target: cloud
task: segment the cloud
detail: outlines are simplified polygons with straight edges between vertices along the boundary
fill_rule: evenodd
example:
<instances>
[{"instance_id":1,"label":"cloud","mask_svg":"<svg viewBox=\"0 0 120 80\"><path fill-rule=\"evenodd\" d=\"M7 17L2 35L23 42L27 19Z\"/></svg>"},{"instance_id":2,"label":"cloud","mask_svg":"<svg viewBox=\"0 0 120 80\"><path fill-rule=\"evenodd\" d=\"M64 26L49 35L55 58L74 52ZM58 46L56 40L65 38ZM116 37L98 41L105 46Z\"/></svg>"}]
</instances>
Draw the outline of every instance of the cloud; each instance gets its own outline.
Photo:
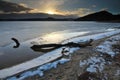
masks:
<instances>
[{"instance_id":1,"label":"cloud","mask_svg":"<svg viewBox=\"0 0 120 80\"><path fill-rule=\"evenodd\" d=\"M72 2L68 1L70 0L36 0L38 1L30 0L29 1L25 0L27 1L23 0L25 1L22 0L18 2L15 0L11 0L14 1L15 1L20 4L18 5L25 8L28 8L28 6L34 8L28 12L33 13L38 13L38 12L42 13L46 13L50 11L56 13L54 14L68 15L72 15L83 16L88 14L92 12L93 12L93 11L87 8L80 8L78 7L73 9L73 7L71 10L71 6L67 4ZM66 5L68 8L67 9L63 7ZM96 5L92 5L92 7L96 7ZM23 9L23 11L27 11L25 10ZM20 11L15 11L18 12ZM22 12L21 10L20 12Z\"/></svg>"},{"instance_id":2,"label":"cloud","mask_svg":"<svg viewBox=\"0 0 120 80\"><path fill-rule=\"evenodd\" d=\"M4 12L0 10L0 14L3 13L4 13Z\"/></svg>"},{"instance_id":3,"label":"cloud","mask_svg":"<svg viewBox=\"0 0 120 80\"><path fill-rule=\"evenodd\" d=\"M6 1L0 0L0 11L6 13L10 12L10 13L15 12L28 11L32 9L28 8L25 4L19 4L13 3Z\"/></svg>"},{"instance_id":4,"label":"cloud","mask_svg":"<svg viewBox=\"0 0 120 80\"><path fill-rule=\"evenodd\" d=\"M60 11L60 10L57 12L65 14L66 15L71 15L84 16L88 14L92 13L94 12L90 9L86 8L78 8L78 9L70 11L66 10L67 11Z\"/></svg>"},{"instance_id":5,"label":"cloud","mask_svg":"<svg viewBox=\"0 0 120 80\"><path fill-rule=\"evenodd\" d=\"M40 1L40 6L47 7L47 8L52 7L56 7L61 5L65 2L62 0L44 0Z\"/></svg>"},{"instance_id":6,"label":"cloud","mask_svg":"<svg viewBox=\"0 0 120 80\"><path fill-rule=\"evenodd\" d=\"M69 0L39 0L39 2L37 4L36 9L31 12L37 12L35 11L42 12L52 11L55 12L57 14L68 15L72 15L83 16L93 12L93 11L87 8L77 8L73 10L72 9L70 10L66 10L61 8L61 6L63 6L68 3ZM94 6L95 8L95 5Z\"/></svg>"},{"instance_id":7,"label":"cloud","mask_svg":"<svg viewBox=\"0 0 120 80\"><path fill-rule=\"evenodd\" d=\"M96 5L92 5L93 8L96 8Z\"/></svg>"},{"instance_id":8,"label":"cloud","mask_svg":"<svg viewBox=\"0 0 120 80\"><path fill-rule=\"evenodd\" d=\"M0 56L4 54L5 53L0 52Z\"/></svg>"},{"instance_id":9,"label":"cloud","mask_svg":"<svg viewBox=\"0 0 120 80\"><path fill-rule=\"evenodd\" d=\"M26 7L28 7L27 4L21 3L19 3L20 6L28 8Z\"/></svg>"},{"instance_id":10,"label":"cloud","mask_svg":"<svg viewBox=\"0 0 120 80\"><path fill-rule=\"evenodd\" d=\"M103 8L99 11L108 10L108 8L107 8Z\"/></svg>"},{"instance_id":11,"label":"cloud","mask_svg":"<svg viewBox=\"0 0 120 80\"><path fill-rule=\"evenodd\" d=\"M49 11L49 10L54 11L58 10L60 6L62 6L65 2L67 0L41 0L37 1L31 2L32 7L36 8L35 9L34 11L44 12Z\"/></svg>"},{"instance_id":12,"label":"cloud","mask_svg":"<svg viewBox=\"0 0 120 80\"><path fill-rule=\"evenodd\" d=\"M85 8L80 8L75 11L73 11L73 13L78 15L79 16L83 16L89 14L93 12L91 9Z\"/></svg>"}]
</instances>

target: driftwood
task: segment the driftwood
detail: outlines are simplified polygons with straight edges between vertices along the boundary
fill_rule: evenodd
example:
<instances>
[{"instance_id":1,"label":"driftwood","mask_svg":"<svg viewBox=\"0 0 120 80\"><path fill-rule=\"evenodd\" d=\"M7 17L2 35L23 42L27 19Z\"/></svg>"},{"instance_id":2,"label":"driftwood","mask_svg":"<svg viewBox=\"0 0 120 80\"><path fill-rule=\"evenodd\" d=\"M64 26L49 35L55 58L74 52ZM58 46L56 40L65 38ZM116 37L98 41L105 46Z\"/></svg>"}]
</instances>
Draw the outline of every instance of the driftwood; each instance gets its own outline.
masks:
<instances>
[{"instance_id":1,"label":"driftwood","mask_svg":"<svg viewBox=\"0 0 120 80\"><path fill-rule=\"evenodd\" d=\"M66 44L63 44L63 46L72 47L82 47L91 46L91 44L93 41L93 39L91 39L88 41L78 43L70 42Z\"/></svg>"},{"instance_id":2,"label":"driftwood","mask_svg":"<svg viewBox=\"0 0 120 80\"><path fill-rule=\"evenodd\" d=\"M18 48L20 45L19 41L15 38L11 38L16 44L16 45L12 47L14 48Z\"/></svg>"},{"instance_id":3,"label":"driftwood","mask_svg":"<svg viewBox=\"0 0 120 80\"><path fill-rule=\"evenodd\" d=\"M35 51L44 52L48 52L55 49L62 47L82 47L91 46L91 44L93 41L93 39L91 39L88 41L79 43L69 42L65 44L49 44L37 45L33 45L31 48Z\"/></svg>"},{"instance_id":4,"label":"driftwood","mask_svg":"<svg viewBox=\"0 0 120 80\"><path fill-rule=\"evenodd\" d=\"M63 46L62 44L45 44L41 45L34 45L31 47L34 51L47 52L48 52L55 49L59 48Z\"/></svg>"}]
</instances>

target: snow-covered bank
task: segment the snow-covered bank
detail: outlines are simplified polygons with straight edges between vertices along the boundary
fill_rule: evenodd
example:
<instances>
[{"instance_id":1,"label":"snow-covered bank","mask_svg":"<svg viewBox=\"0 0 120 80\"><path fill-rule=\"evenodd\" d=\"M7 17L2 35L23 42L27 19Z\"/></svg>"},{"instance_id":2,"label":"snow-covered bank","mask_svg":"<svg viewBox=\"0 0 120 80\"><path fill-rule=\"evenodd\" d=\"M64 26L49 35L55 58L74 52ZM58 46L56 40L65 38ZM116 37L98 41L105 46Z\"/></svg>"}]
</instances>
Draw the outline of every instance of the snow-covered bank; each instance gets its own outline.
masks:
<instances>
[{"instance_id":1,"label":"snow-covered bank","mask_svg":"<svg viewBox=\"0 0 120 80\"><path fill-rule=\"evenodd\" d=\"M115 34L116 34L120 33L120 30L116 30L114 31L110 31L103 33L95 34L81 37L77 37L70 40L69 41L70 42L83 42L88 40L91 39L97 40L100 39L111 36ZM66 41L62 43L67 43L68 41Z\"/></svg>"},{"instance_id":2,"label":"snow-covered bank","mask_svg":"<svg viewBox=\"0 0 120 80\"><path fill-rule=\"evenodd\" d=\"M111 55L109 56L113 57L117 54L112 50L112 45L118 43L116 42L120 40L120 35L116 35L118 36L114 36L110 38L103 43L97 47L97 51L102 52L100 53Z\"/></svg>"},{"instance_id":3,"label":"snow-covered bank","mask_svg":"<svg viewBox=\"0 0 120 80\"><path fill-rule=\"evenodd\" d=\"M14 66L6 69L0 70L0 78L3 78L14 75L18 73L29 69L34 67L42 65L51 61L55 59L56 59L61 56L61 48L59 49L57 49L51 52L44 54L44 55L32 60L26 62L19 65ZM69 40L70 43L72 40L74 42L78 42L91 39L97 40L105 37L111 36L115 34L120 33L120 30L115 30L117 31L114 31L103 33L92 35L81 37L79 37ZM67 41L63 42L65 43L69 41ZM73 50L76 50L74 47Z\"/></svg>"},{"instance_id":4,"label":"snow-covered bank","mask_svg":"<svg viewBox=\"0 0 120 80\"><path fill-rule=\"evenodd\" d=\"M80 67L83 67L85 65L89 65L86 70L86 71L91 72L95 72L99 71L100 72L104 69L105 61L102 57L94 56L96 57L90 57L90 58L86 60L80 61ZM99 63L99 64L98 65L98 63Z\"/></svg>"},{"instance_id":5,"label":"snow-covered bank","mask_svg":"<svg viewBox=\"0 0 120 80\"><path fill-rule=\"evenodd\" d=\"M80 63L80 67L82 67L86 65L87 65L86 71L95 73L102 72L103 71L106 64L111 64L111 60L110 62L109 57L104 58L106 57L102 57L106 55L106 54L111 56L112 59L117 53L118 52L113 51L112 46L112 45L117 44L118 41L120 41L120 35L115 35L117 36L113 36L109 38L104 42L96 47L96 49L99 53L100 51L100 54L98 54L95 56L93 56L85 60L81 60ZM120 74L120 73L117 72L117 74ZM119 71L118 69L117 71Z\"/></svg>"}]
</instances>

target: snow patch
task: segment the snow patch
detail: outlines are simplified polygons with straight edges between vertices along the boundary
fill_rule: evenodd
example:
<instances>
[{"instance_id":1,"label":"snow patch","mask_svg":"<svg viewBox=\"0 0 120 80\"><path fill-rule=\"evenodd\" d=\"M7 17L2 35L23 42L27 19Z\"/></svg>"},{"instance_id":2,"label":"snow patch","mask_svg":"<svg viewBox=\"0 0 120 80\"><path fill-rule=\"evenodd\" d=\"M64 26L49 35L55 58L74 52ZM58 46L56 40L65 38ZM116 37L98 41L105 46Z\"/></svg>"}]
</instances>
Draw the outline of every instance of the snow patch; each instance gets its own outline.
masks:
<instances>
[{"instance_id":1,"label":"snow patch","mask_svg":"<svg viewBox=\"0 0 120 80\"><path fill-rule=\"evenodd\" d=\"M114 28L110 28L105 31L113 31L117 29Z\"/></svg>"},{"instance_id":2,"label":"snow patch","mask_svg":"<svg viewBox=\"0 0 120 80\"><path fill-rule=\"evenodd\" d=\"M117 70L115 76L120 76L120 70Z\"/></svg>"},{"instance_id":3,"label":"snow patch","mask_svg":"<svg viewBox=\"0 0 120 80\"><path fill-rule=\"evenodd\" d=\"M118 43L116 42L120 40L120 35L116 35L118 36L114 36L110 38L100 45L96 47L96 50L102 53L108 54L112 57L114 57L116 53L112 50L112 45Z\"/></svg>"},{"instance_id":4,"label":"snow patch","mask_svg":"<svg viewBox=\"0 0 120 80\"><path fill-rule=\"evenodd\" d=\"M94 57L90 57L90 58L86 60L80 61L80 67L83 67L84 65L88 65L88 68L87 66L86 71L93 72L102 71L104 69L105 61L102 57L96 57L98 56Z\"/></svg>"},{"instance_id":5,"label":"snow patch","mask_svg":"<svg viewBox=\"0 0 120 80\"><path fill-rule=\"evenodd\" d=\"M111 62L107 61L106 62L104 58L102 58L102 57L104 53L107 54L108 54L112 57L114 57L116 53L113 51L112 50L112 45L116 43L116 42L120 40L120 35L115 35L117 36L114 36L106 40L105 42L98 46L96 48L97 51L101 52L100 56L101 54L101 56L90 57L90 58L86 60L80 61L80 67L84 67L82 66L87 65L89 66L86 68L86 71L92 72L96 72L100 71L101 72L103 70L106 63L111 64ZM118 70L116 74L119 74L119 72Z\"/></svg>"}]
</instances>

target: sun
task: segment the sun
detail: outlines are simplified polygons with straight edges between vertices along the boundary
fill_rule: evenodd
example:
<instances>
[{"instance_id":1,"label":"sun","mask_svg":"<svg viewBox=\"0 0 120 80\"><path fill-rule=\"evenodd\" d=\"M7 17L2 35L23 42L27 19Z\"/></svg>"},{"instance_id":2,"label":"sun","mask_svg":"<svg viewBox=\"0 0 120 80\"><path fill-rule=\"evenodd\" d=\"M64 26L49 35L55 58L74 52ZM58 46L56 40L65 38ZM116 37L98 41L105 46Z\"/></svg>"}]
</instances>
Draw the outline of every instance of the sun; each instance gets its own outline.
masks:
<instances>
[{"instance_id":1,"label":"sun","mask_svg":"<svg viewBox=\"0 0 120 80\"><path fill-rule=\"evenodd\" d=\"M53 11L48 11L47 13L52 15L55 14Z\"/></svg>"}]
</instances>

